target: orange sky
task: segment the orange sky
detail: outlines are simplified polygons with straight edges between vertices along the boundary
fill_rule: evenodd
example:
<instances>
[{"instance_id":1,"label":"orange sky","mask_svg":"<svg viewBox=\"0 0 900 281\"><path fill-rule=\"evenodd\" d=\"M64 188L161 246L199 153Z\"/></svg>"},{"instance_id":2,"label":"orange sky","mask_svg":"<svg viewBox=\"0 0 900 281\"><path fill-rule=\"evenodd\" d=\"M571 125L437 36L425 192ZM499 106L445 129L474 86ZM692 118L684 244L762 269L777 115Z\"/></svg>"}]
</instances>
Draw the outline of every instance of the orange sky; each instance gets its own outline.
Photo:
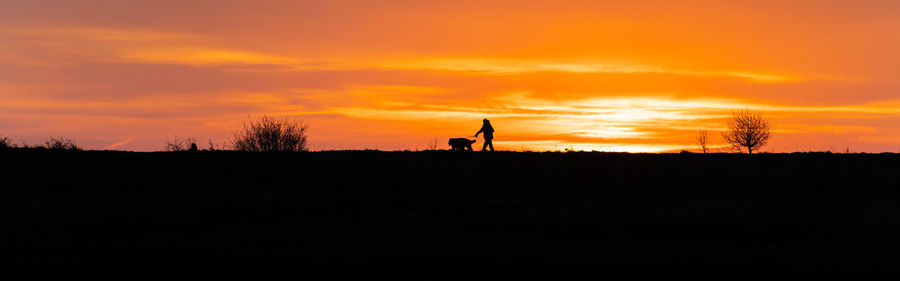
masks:
<instances>
[{"instance_id":1,"label":"orange sky","mask_svg":"<svg viewBox=\"0 0 900 281\"><path fill-rule=\"evenodd\" d=\"M447 138L473 135L485 117L493 121L498 150L591 150L649 152L691 149L698 131L710 130L713 144L721 144L720 132L732 109L760 109L770 116L775 132L766 152L822 150L865 152L900 152L900 13L899 1L508 1L0 1L0 135L34 144L50 136L67 136L88 149L161 150L167 137L193 137L222 144L245 119L266 114L307 120L312 149L424 149L435 139L444 148Z\"/></svg>"}]
</instances>

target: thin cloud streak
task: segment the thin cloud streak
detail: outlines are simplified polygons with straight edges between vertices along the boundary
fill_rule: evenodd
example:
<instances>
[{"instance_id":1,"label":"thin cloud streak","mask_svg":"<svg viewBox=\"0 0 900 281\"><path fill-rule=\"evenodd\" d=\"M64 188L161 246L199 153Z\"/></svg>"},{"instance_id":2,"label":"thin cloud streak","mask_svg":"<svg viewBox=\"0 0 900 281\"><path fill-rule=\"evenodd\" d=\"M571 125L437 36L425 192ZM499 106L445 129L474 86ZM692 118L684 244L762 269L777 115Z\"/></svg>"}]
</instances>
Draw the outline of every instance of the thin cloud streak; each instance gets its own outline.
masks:
<instances>
[{"instance_id":1,"label":"thin cloud streak","mask_svg":"<svg viewBox=\"0 0 900 281\"><path fill-rule=\"evenodd\" d=\"M127 139L122 141L111 144L103 149L107 150L115 150L120 147L129 143L136 139L138 137L131 137Z\"/></svg>"},{"instance_id":2,"label":"thin cloud streak","mask_svg":"<svg viewBox=\"0 0 900 281\"><path fill-rule=\"evenodd\" d=\"M709 71L674 69L668 69L664 67L631 62L611 62L591 63L582 61L578 62L524 60L508 60L493 58L442 58L440 59L415 59L402 63L387 63L380 66L388 68L423 70L430 69L469 72L477 72L496 75L549 72L594 73L667 73L690 76L713 77L731 77L745 79L756 82L770 83L795 81L800 79L788 76L748 71Z\"/></svg>"}]
</instances>

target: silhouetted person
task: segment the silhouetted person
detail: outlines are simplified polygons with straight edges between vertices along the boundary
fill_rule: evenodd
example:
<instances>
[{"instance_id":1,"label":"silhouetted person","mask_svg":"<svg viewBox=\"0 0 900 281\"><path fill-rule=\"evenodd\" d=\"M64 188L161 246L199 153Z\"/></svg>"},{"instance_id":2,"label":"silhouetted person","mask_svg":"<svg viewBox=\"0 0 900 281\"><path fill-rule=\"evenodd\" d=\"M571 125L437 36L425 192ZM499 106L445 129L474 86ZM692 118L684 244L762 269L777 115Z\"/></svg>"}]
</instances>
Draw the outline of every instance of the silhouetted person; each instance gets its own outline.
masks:
<instances>
[{"instance_id":1,"label":"silhouetted person","mask_svg":"<svg viewBox=\"0 0 900 281\"><path fill-rule=\"evenodd\" d=\"M197 147L196 143L191 143L191 145L189 149L189 151L198 151L198 145Z\"/></svg>"},{"instance_id":2,"label":"silhouetted person","mask_svg":"<svg viewBox=\"0 0 900 281\"><path fill-rule=\"evenodd\" d=\"M484 152L489 145L491 151L494 151L493 144L492 145L493 134L494 130L488 119L483 119L483 125L479 131L475 135L476 139L479 134L483 133L484 141L483 147L481 148Z\"/></svg>"}]
</instances>

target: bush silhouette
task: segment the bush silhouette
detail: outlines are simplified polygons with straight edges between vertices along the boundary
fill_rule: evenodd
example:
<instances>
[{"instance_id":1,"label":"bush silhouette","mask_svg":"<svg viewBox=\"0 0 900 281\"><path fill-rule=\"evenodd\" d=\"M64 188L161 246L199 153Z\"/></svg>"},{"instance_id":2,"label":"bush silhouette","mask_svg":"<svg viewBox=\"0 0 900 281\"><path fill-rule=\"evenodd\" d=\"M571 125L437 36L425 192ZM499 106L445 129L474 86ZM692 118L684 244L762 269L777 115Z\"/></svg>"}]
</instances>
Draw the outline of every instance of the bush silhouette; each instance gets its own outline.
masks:
<instances>
[{"instance_id":1,"label":"bush silhouette","mask_svg":"<svg viewBox=\"0 0 900 281\"><path fill-rule=\"evenodd\" d=\"M308 124L304 122L290 119L277 119L273 117L264 116L255 121L251 120L243 124L242 130L235 132L231 141L233 148L240 151L269 152L295 152L307 150L307 134Z\"/></svg>"}]
</instances>

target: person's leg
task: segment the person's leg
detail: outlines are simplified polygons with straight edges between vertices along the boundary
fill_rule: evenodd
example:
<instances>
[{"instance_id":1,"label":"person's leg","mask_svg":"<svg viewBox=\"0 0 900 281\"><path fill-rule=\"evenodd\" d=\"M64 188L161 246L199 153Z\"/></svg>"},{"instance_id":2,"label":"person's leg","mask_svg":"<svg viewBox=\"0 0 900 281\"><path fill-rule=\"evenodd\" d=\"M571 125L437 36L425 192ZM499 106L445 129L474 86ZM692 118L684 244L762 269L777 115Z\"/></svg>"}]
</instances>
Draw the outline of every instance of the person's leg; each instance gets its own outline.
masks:
<instances>
[{"instance_id":1,"label":"person's leg","mask_svg":"<svg viewBox=\"0 0 900 281\"><path fill-rule=\"evenodd\" d=\"M494 151L494 147L493 146L492 141L489 141L488 143L491 151Z\"/></svg>"},{"instance_id":2,"label":"person's leg","mask_svg":"<svg viewBox=\"0 0 900 281\"><path fill-rule=\"evenodd\" d=\"M481 151L485 151L489 143L489 141L485 140L485 142L484 143Z\"/></svg>"}]
</instances>

